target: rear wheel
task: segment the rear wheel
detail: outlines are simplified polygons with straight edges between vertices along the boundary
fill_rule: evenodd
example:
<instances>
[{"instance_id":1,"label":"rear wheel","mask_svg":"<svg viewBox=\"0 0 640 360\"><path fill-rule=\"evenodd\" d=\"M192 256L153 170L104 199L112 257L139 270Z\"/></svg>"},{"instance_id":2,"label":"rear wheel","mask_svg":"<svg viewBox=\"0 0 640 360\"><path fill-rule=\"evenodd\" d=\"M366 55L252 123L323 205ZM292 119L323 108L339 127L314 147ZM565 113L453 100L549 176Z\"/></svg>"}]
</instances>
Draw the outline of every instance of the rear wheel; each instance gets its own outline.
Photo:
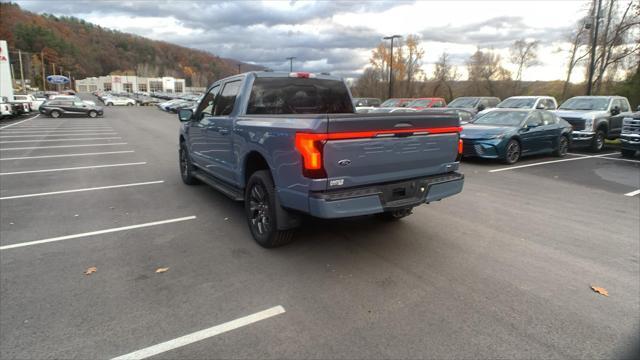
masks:
<instances>
[{"instance_id":1,"label":"rear wheel","mask_svg":"<svg viewBox=\"0 0 640 360\"><path fill-rule=\"evenodd\" d=\"M58 118L62 115L61 114L59 111L55 110L52 110L54 111L51 111L50 116L54 118Z\"/></svg>"},{"instance_id":2,"label":"rear wheel","mask_svg":"<svg viewBox=\"0 0 640 360\"><path fill-rule=\"evenodd\" d=\"M592 140L590 145L590 149L595 152L599 152L603 150L605 142L606 136L605 132L601 129L598 129Z\"/></svg>"},{"instance_id":3,"label":"rear wheel","mask_svg":"<svg viewBox=\"0 0 640 360\"><path fill-rule=\"evenodd\" d=\"M558 148L554 151L554 155L560 157L566 156L569 146L569 141L567 137L563 135L559 138Z\"/></svg>"},{"instance_id":4,"label":"rear wheel","mask_svg":"<svg viewBox=\"0 0 640 360\"><path fill-rule=\"evenodd\" d=\"M636 151L631 149L621 149L621 155L624 157L633 157L635 155Z\"/></svg>"},{"instance_id":5,"label":"rear wheel","mask_svg":"<svg viewBox=\"0 0 640 360\"><path fill-rule=\"evenodd\" d=\"M510 140L507 145L506 148L506 152L504 162L508 164L513 164L517 162L520 158L521 154L521 150L520 143L516 140Z\"/></svg>"},{"instance_id":6,"label":"rear wheel","mask_svg":"<svg viewBox=\"0 0 640 360\"><path fill-rule=\"evenodd\" d=\"M88 116L92 118L95 118L97 116L97 112L93 110L91 110L90 112L89 110Z\"/></svg>"},{"instance_id":7,"label":"rear wheel","mask_svg":"<svg viewBox=\"0 0 640 360\"><path fill-rule=\"evenodd\" d=\"M113 105L113 103L109 102L108 102L104 105L109 106Z\"/></svg>"},{"instance_id":8,"label":"rear wheel","mask_svg":"<svg viewBox=\"0 0 640 360\"><path fill-rule=\"evenodd\" d=\"M260 170L252 174L247 184L245 191L245 210L250 230L255 241L264 248L272 248L284 245L292 241L294 230L278 230L276 211L281 209L276 209L277 205L275 187L269 171L265 170Z\"/></svg>"}]
</instances>

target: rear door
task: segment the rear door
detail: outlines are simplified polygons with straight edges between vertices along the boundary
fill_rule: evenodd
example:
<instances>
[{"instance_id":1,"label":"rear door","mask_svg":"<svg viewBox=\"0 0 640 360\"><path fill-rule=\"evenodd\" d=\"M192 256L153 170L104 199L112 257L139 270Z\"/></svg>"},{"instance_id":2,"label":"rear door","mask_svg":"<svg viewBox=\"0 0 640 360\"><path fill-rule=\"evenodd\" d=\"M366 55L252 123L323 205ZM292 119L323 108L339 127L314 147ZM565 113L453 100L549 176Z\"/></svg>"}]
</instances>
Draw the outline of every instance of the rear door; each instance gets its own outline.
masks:
<instances>
[{"instance_id":1,"label":"rear door","mask_svg":"<svg viewBox=\"0 0 640 360\"><path fill-rule=\"evenodd\" d=\"M541 151L553 151L560 137L560 130L557 123L557 118L551 113L547 111L540 111L542 117L543 123L542 127L544 134L543 141L541 145Z\"/></svg>"},{"instance_id":2,"label":"rear door","mask_svg":"<svg viewBox=\"0 0 640 360\"><path fill-rule=\"evenodd\" d=\"M611 105L611 109L617 106L620 110L620 113L616 115L610 117L609 124L609 136L617 137L621 134L623 118L630 114L630 110L629 105L627 101L622 99L614 99Z\"/></svg>"},{"instance_id":3,"label":"rear door","mask_svg":"<svg viewBox=\"0 0 640 360\"><path fill-rule=\"evenodd\" d=\"M459 130L458 115L449 113L399 113L390 114L329 115L327 140L323 147L323 163L328 179L328 188L360 186L428 176L457 170L456 159L458 150Z\"/></svg>"}]
</instances>

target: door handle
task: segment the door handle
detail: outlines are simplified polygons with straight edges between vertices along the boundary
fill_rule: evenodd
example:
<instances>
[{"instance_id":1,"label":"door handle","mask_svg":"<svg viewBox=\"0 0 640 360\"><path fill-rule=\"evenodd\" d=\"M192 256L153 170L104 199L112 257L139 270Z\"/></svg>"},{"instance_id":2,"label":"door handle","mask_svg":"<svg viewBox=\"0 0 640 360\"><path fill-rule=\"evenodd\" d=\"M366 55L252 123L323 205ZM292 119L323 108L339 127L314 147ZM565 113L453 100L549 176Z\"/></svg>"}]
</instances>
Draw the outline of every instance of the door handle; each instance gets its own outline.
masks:
<instances>
[{"instance_id":1,"label":"door handle","mask_svg":"<svg viewBox=\"0 0 640 360\"><path fill-rule=\"evenodd\" d=\"M229 134L229 130L224 128L218 128L218 130L221 135L225 135Z\"/></svg>"}]
</instances>

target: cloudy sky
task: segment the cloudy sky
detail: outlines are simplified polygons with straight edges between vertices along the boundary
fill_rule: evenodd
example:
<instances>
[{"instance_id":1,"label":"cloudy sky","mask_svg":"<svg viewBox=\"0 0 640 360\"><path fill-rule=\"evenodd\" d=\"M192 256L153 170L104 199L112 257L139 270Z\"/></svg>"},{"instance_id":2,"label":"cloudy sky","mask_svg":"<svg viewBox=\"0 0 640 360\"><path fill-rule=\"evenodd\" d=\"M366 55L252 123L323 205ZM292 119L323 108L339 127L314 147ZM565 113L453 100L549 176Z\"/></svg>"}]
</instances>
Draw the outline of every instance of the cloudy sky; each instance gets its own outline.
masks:
<instances>
[{"instance_id":1,"label":"cloudy sky","mask_svg":"<svg viewBox=\"0 0 640 360\"><path fill-rule=\"evenodd\" d=\"M26 0L17 1L22 8L35 12L78 17L105 27L208 51L220 56L258 64L277 70L288 70L287 56L295 56L295 70L324 71L348 77L357 77L367 65L371 51L385 35L398 34L403 35L418 34L426 51L423 69L430 75L434 63L443 51L448 52L461 71L465 75L464 63L477 47L494 49L508 58L508 46L518 39L538 40L542 43L539 52L541 65L529 69L523 74L524 80L551 80L564 78L567 45L564 39L577 20L586 15L586 0L508 1L350 1L344 2L322 1L232 1L224 2L202 1L73 1ZM582 81L582 71L577 71L572 81Z\"/></svg>"}]
</instances>

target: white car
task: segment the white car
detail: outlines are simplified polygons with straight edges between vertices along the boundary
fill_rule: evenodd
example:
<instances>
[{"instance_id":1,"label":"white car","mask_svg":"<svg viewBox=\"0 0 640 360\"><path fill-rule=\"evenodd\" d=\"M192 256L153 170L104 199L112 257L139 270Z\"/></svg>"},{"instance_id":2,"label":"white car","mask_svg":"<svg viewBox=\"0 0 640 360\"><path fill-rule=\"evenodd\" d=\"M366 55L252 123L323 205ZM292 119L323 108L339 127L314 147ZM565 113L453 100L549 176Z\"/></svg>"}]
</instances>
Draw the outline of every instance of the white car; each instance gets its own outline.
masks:
<instances>
[{"instance_id":1,"label":"white car","mask_svg":"<svg viewBox=\"0 0 640 360\"><path fill-rule=\"evenodd\" d=\"M368 111L367 113L393 113L412 112L417 112L417 110L411 108L399 107L377 107L379 108L374 108Z\"/></svg>"},{"instance_id":2,"label":"white car","mask_svg":"<svg viewBox=\"0 0 640 360\"><path fill-rule=\"evenodd\" d=\"M133 99L121 97L108 97L104 99L104 102L105 106L112 106L116 105L125 106L132 106L136 105L136 101Z\"/></svg>"},{"instance_id":3,"label":"white car","mask_svg":"<svg viewBox=\"0 0 640 360\"><path fill-rule=\"evenodd\" d=\"M12 108L12 106L8 101L7 97L4 97L0 98L0 119L14 115Z\"/></svg>"},{"instance_id":4,"label":"white car","mask_svg":"<svg viewBox=\"0 0 640 360\"><path fill-rule=\"evenodd\" d=\"M479 116L496 109L502 108L523 109L557 110L558 106L556 99L551 96L514 96L506 99L497 104L495 108L491 108L481 111L476 115Z\"/></svg>"},{"instance_id":5,"label":"white car","mask_svg":"<svg viewBox=\"0 0 640 360\"><path fill-rule=\"evenodd\" d=\"M45 100L41 100L30 94L28 95L14 95L14 98L16 102L28 102L32 111L37 111L41 105L45 102Z\"/></svg>"}]
</instances>

